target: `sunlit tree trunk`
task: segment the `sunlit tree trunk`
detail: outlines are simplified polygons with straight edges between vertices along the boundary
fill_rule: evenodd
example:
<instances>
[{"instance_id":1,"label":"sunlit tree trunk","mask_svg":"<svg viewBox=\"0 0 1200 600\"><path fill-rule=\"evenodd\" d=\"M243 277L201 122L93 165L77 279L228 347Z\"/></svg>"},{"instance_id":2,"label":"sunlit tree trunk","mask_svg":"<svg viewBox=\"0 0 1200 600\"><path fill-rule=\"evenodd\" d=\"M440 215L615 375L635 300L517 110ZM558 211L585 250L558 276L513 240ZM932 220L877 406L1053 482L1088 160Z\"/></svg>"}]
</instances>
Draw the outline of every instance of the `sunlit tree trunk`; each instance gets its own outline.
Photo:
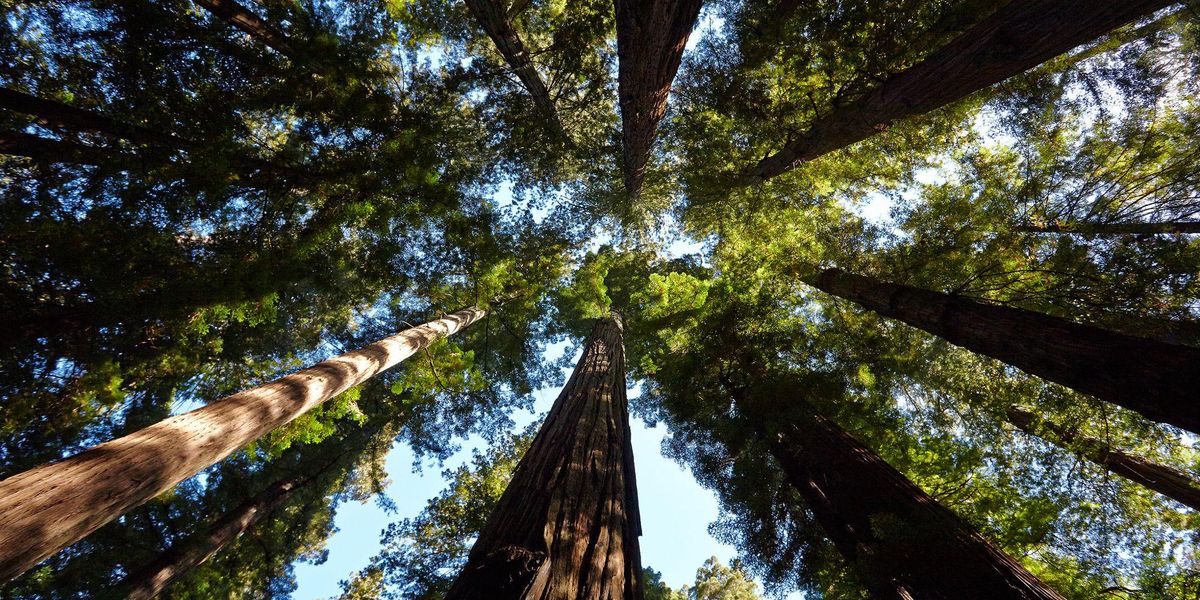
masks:
<instances>
[{"instance_id":1,"label":"sunlit tree trunk","mask_svg":"<svg viewBox=\"0 0 1200 600\"><path fill-rule=\"evenodd\" d=\"M1096 438L1077 434L1064 427L1041 418L1025 408L1014 406L1007 410L1008 421L1022 431L1074 452L1109 471L1200 512L1200 482L1187 473L1120 450Z\"/></svg>"},{"instance_id":2,"label":"sunlit tree trunk","mask_svg":"<svg viewBox=\"0 0 1200 600\"><path fill-rule=\"evenodd\" d=\"M826 534L876 599L903 600L1062 600L1062 596L1053 591L1014 560L979 535L967 523L940 504L831 420L807 411L797 410L772 438L772 453L782 466L787 480L804 499ZM789 405L795 405L794 399L779 399Z\"/></svg>"},{"instance_id":3,"label":"sunlit tree trunk","mask_svg":"<svg viewBox=\"0 0 1200 600\"><path fill-rule=\"evenodd\" d=\"M886 129L896 120L930 112L1020 73L1073 48L1099 38L1117 28L1172 4L1172 0L1022 0L1005 3L999 10L920 62L894 75L860 100L836 108L813 124L807 132L789 140L780 151L761 160L739 183L745 185L757 183L785 172L804 162L858 142Z\"/></svg>"},{"instance_id":4,"label":"sunlit tree trunk","mask_svg":"<svg viewBox=\"0 0 1200 600\"><path fill-rule=\"evenodd\" d=\"M1121 235L1190 234L1200 233L1200 221L1174 221L1172 222L1113 223L1092 223L1080 222L1039 225L1026 224L1014 226L1013 231L1037 233L1053 233L1095 235Z\"/></svg>"},{"instance_id":5,"label":"sunlit tree trunk","mask_svg":"<svg viewBox=\"0 0 1200 600\"><path fill-rule=\"evenodd\" d=\"M531 97L538 110L550 123L551 128L558 133L563 134L563 129L553 101L546 86L534 65L518 33L509 20L505 0L466 0L466 5L478 23L485 31L505 61L517 76Z\"/></svg>"},{"instance_id":6,"label":"sunlit tree trunk","mask_svg":"<svg viewBox=\"0 0 1200 600\"><path fill-rule=\"evenodd\" d=\"M292 51L292 47L287 37L253 12L234 0L195 0L197 4L210 11L213 15L238 29L271 48L285 55L289 55Z\"/></svg>"},{"instance_id":7,"label":"sunlit tree trunk","mask_svg":"<svg viewBox=\"0 0 1200 600\"><path fill-rule=\"evenodd\" d=\"M1200 348L1127 335L1024 309L989 304L961 296L890 283L829 268L803 280L807 283L879 314L902 321L976 353L991 357L1027 372L1137 412L1152 420L1168 423L1192 431L1200 431L1200 404L1196 398L1200 385Z\"/></svg>"},{"instance_id":8,"label":"sunlit tree trunk","mask_svg":"<svg viewBox=\"0 0 1200 600\"><path fill-rule=\"evenodd\" d=\"M446 596L446 600L575 600L634 600L642 598L638 537L641 533L627 411L621 323L607 318L596 325L572 376L558 397L470 553L467 563Z\"/></svg>"},{"instance_id":9,"label":"sunlit tree trunk","mask_svg":"<svg viewBox=\"0 0 1200 600\"><path fill-rule=\"evenodd\" d=\"M463 329L487 314L482 308L469 308L402 332L263 385L223 398L199 409L166 420L61 461L44 465L0 481L0 578L9 579L131 509L156 496L272 430L287 423L329 399L395 365L439 339Z\"/></svg>"},{"instance_id":10,"label":"sunlit tree trunk","mask_svg":"<svg viewBox=\"0 0 1200 600\"><path fill-rule=\"evenodd\" d=\"M665 113L671 84L679 67L685 46L698 17L702 0L614 0L616 13L619 103L622 120L623 168L626 191L633 198L641 192L646 165L650 157L659 122Z\"/></svg>"}]
</instances>

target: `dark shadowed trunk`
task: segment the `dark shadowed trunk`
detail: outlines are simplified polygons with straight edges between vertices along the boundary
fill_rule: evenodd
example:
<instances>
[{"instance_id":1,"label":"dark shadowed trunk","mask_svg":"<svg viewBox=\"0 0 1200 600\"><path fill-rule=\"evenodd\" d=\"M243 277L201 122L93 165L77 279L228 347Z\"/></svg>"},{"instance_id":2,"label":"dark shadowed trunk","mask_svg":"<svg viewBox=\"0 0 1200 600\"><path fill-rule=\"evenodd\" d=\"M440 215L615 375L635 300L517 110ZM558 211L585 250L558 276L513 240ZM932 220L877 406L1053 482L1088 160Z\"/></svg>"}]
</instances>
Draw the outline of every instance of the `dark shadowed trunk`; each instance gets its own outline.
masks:
<instances>
[{"instance_id":1,"label":"dark shadowed trunk","mask_svg":"<svg viewBox=\"0 0 1200 600\"><path fill-rule=\"evenodd\" d=\"M1013 406L1007 410L1008 421L1024 432L1075 452L1090 461L1137 484L1159 493L1200 512L1200 482L1187 473L1171 467L1153 462L1143 457L1124 452L1098 439L1084 435L1079 435L1064 427L1041 418L1024 408Z\"/></svg>"},{"instance_id":2,"label":"dark shadowed trunk","mask_svg":"<svg viewBox=\"0 0 1200 600\"><path fill-rule=\"evenodd\" d=\"M1149 338L1131 336L1024 309L988 304L970 298L886 282L829 268L805 279L806 283L887 317L895 318L976 353L991 357L1027 372L1137 412L1153 420L1171 424L1194 432L1200 430L1200 405L1196 396L1200 386L1200 348L1171 344Z\"/></svg>"},{"instance_id":3,"label":"dark shadowed trunk","mask_svg":"<svg viewBox=\"0 0 1200 600\"><path fill-rule=\"evenodd\" d=\"M466 4L473 16L493 42L497 50L522 83L529 94L538 110L549 122L549 128L559 134L566 136L548 90L532 61L518 33L509 21L505 0L466 0Z\"/></svg>"},{"instance_id":4,"label":"dark shadowed trunk","mask_svg":"<svg viewBox=\"0 0 1200 600\"><path fill-rule=\"evenodd\" d=\"M626 190L630 197L636 197L641 191L646 165L650 157L659 122L665 113L670 87L680 64L685 45L698 16L702 0L615 0L618 51L619 103L622 120L623 170Z\"/></svg>"},{"instance_id":5,"label":"dark shadowed trunk","mask_svg":"<svg viewBox=\"0 0 1200 600\"><path fill-rule=\"evenodd\" d=\"M787 480L803 498L825 532L875 598L882 600L1062 600L1062 596L1049 588L1010 557L979 535L970 525L944 507L877 455L829 419L801 408L772 439L772 453L783 468ZM780 405L796 405L796 398L778 398Z\"/></svg>"},{"instance_id":6,"label":"dark shadowed trunk","mask_svg":"<svg viewBox=\"0 0 1200 600\"><path fill-rule=\"evenodd\" d=\"M188 478L276 428L287 423L329 399L394 366L439 339L463 329L487 314L482 308L469 308L402 332L263 385L229 396L187 413L170 418L126 436L101 444L70 458L38 467L0 481L0 579L8 580L66 546L77 541L103 525Z\"/></svg>"},{"instance_id":7,"label":"dark shadowed trunk","mask_svg":"<svg viewBox=\"0 0 1200 600\"><path fill-rule=\"evenodd\" d=\"M621 323L607 318L596 325L572 376L555 402L532 445L518 465L509 484L472 549L466 564L446 596L446 600L572 600L580 597L595 600L639 600L642 596L638 539L641 532L627 412Z\"/></svg>"},{"instance_id":8,"label":"dark shadowed trunk","mask_svg":"<svg viewBox=\"0 0 1200 600\"><path fill-rule=\"evenodd\" d=\"M117 150L42 137L21 132L4 131L0 133L0 154L25 157L41 162L99 166L110 165L124 169L136 165L137 157Z\"/></svg>"},{"instance_id":9,"label":"dark shadowed trunk","mask_svg":"<svg viewBox=\"0 0 1200 600\"><path fill-rule=\"evenodd\" d=\"M837 107L813 124L807 132L786 142L782 150L761 160L739 183L750 185L783 173L801 163L855 143L887 129L893 121L930 112L1020 73L1073 48L1099 38L1115 29L1172 4L1172 0L1022 0L1007 3L993 14L917 64L891 77L860 100Z\"/></svg>"},{"instance_id":10,"label":"dark shadowed trunk","mask_svg":"<svg viewBox=\"0 0 1200 600\"><path fill-rule=\"evenodd\" d=\"M195 0L197 4L208 10L218 18L246 33L253 38L284 55L289 55L293 50L287 37L254 13L234 0Z\"/></svg>"},{"instance_id":11,"label":"dark shadowed trunk","mask_svg":"<svg viewBox=\"0 0 1200 600\"><path fill-rule=\"evenodd\" d=\"M1173 222L1124 223L1089 223L1083 222L1055 223L1043 225L1037 225L1027 224L1014 226L1013 231L1037 233L1056 233L1090 235L1118 235L1195 234L1200 233L1200 221L1175 221Z\"/></svg>"},{"instance_id":12,"label":"dark shadowed trunk","mask_svg":"<svg viewBox=\"0 0 1200 600\"><path fill-rule=\"evenodd\" d=\"M185 141L157 131L143 127L124 123L97 112L79 108L54 100L45 99L7 88L0 88L0 108L35 116L39 124L56 129L71 131L81 131L101 133L143 144L181 148L185 148L191 145Z\"/></svg>"}]
</instances>

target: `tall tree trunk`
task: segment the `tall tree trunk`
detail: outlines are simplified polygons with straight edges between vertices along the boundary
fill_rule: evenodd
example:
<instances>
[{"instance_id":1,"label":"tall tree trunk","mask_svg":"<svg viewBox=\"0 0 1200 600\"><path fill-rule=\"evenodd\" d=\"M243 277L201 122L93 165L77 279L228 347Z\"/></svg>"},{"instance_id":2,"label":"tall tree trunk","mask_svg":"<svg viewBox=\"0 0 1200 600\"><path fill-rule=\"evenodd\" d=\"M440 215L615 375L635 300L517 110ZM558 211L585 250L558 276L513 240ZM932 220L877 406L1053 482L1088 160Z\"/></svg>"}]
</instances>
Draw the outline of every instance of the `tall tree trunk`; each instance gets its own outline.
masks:
<instances>
[{"instance_id":1,"label":"tall tree trunk","mask_svg":"<svg viewBox=\"0 0 1200 600\"><path fill-rule=\"evenodd\" d=\"M535 67L518 33L509 19L504 0L465 0L466 5L478 23L488 35L503 58L519 79L532 98L537 109L549 122L550 128L557 133L565 136L565 132L547 88Z\"/></svg>"},{"instance_id":2,"label":"tall tree trunk","mask_svg":"<svg viewBox=\"0 0 1200 600\"><path fill-rule=\"evenodd\" d=\"M1168 423L1195 432L1200 431L1200 403L1196 402L1200 383L1200 348L1166 343L1158 340L1127 335L1024 309L988 304L961 296L890 283L829 268L803 280L807 283L886 317L894 318L979 354L991 357L1027 372L1137 412L1153 420Z\"/></svg>"},{"instance_id":3,"label":"tall tree trunk","mask_svg":"<svg viewBox=\"0 0 1200 600\"><path fill-rule=\"evenodd\" d=\"M197 4L208 10L216 17L235 27L257 40L280 53L286 55L290 55L293 49L289 39L282 33L244 6L234 0L195 0Z\"/></svg>"},{"instance_id":4,"label":"tall tree trunk","mask_svg":"<svg viewBox=\"0 0 1200 600\"><path fill-rule=\"evenodd\" d=\"M665 113L671 84L679 67L686 43L698 17L702 0L614 0L616 14L619 102L622 120L623 170L626 191L631 198L638 196L642 187L646 165L650 157L659 122Z\"/></svg>"},{"instance_id":5,"label":"tall tree trunk","mask_svg":"<svg viewBox=\"0 0 1200 600\"><path fill-rule=\"evenodd\" d=\"M219 400L191 412L168 419L121 438L101 444L65 460L44 465L0 481L0 578L7 580L128 511L327 400L393 366L441 338L465 328L485 315L487 311L473 307L407 330L274 381Z\"/></svg>"},{"instance_id":6,"label":"tall tree trunk","mask_svg":"<svg viewBox=\"0 0 1200 600\"><path fill-rule=\"evenodd\" d=\"M801 408L772 440L772 453L782 466L787 480L803 498L820 525L875 598L901 600L1033 600L1062 600L1062 596L1052 590L1010 557L981 537L970 525L944 507L872 451L830 420ZM781 403L795 405L793 398L780 398Z\"/></svg>"},{"instance_id":7,"label":"tall tree trunk","mask_svg":"<svg viewBox=\"0 0 1200 600\"><path fill-rule=\"evenodd\" d=\"M1167 222L1120 223L1095 223L1081 222L1053 223L1045 225L1026 224L1014 226L1013 231L1037 233L1055 233L1091 235L1128 235L1181 234L1193 234L1200 233L1200 221L1173 221Z\"/></svg>"},{"instance_id":8,"label":"tall tree trunk","mask_svg":"<svg viewBox=\"0 0 1200 600\"><path fill-rule=\"evenodd\" d=\"M1115 448L1099 439L1084 435L1078 435L1062 426L1048 421L1021 407L1013 406L1007 410L1008 421L1024 432L1078 453L1085 458L1109 471L1200 512L1200 482L1187 473L1179 470Z\"/></svg>"},{"instance_id":9,"label":"tall tree trunk","mask_svg":"<svg viewBox=\"0 0 1200 600\"><path fill-rule=\"evenodd\" d=\"M598 322L572 375L521 462L470 553L467 563L446 596L446 600L574 600L639 600L642 596L638 539L641 532L627 410L621 323L613 318Z\"/></svg>"},{"instance_id":10,"label":"tall tree trunk","mask_svg":"<svg viewBox=\"0 0 1200 600\"><path fill-rule=\"evenodd\" d=\"M860 100L838 107L815 123L803 135L789 140L780 151L763 159L737 183L751 185L783 173L799 164L860 141L888 128L894 120L920 115L942 107L1022 72L1075 47L1096 39L1124 25L1172 4L1173 0L1021 0L1007 3L993 14L920 62L890 78Z\"/></svg>"},{"instance_id":11,"label":"tall tree trunk","mask_svg":"<svg viewBox=\"0 0 1200 600\"><path fill-rule=\"evenodd\" d=\"M76 164L93 166L114 165L124 169L134 165L137 157L117 150L42 137L22 132L0 131L0 154L27 157L39 162Z\"/></svg>"},{"instance_id":12,"label":"tall tree trunk","mask_svg":"<svg viewBox=\"0 0 1200 600\"><path fill-rule=\"evenodd\" d=\"M84 131L101 133L143 144L181 148L187 148L193 145L182 139L144 127L127 124L97 112L79 108L54 100L45 99L7 88L0 88L0 108L35 116L40 124L57 129L73 131Z\"/></svg>"}]
</instances>

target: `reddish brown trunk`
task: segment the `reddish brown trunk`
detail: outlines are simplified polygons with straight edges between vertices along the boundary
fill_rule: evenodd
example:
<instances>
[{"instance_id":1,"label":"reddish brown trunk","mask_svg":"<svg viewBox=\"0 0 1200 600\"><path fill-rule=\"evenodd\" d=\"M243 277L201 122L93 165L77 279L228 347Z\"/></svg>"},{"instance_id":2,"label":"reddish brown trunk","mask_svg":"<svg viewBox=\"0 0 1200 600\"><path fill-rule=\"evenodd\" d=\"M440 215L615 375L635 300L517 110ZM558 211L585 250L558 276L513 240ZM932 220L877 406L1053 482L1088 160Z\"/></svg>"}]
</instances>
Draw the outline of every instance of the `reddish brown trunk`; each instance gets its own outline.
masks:
<instances>
[{"instance_id":1,"label":"reddish brown trunk","mask_svg":"<svg viewBox=\"0 0 1200 600\"><path fill-rule=\"evenodd\" d=\"M826 292L851 301L884 316L894 318L975 352L1001 361L1032 374L1140 413L1153 420L1168 423L1192 431L1200 431L1200 403L1196 402L1200 381L1200 348L1166 343L1155 339L1127 335L1023 309L987 304L973 299L886 282L830 268L804 280Z\"/></svg>"},{"instance_id":2,"label":"reddish brown trunk","mask_svg":"<svg viewBox=\"0 0 1200 600\"><path fill-rule=\"evenodd\" d=\"M1200 221L1176 221L1172 222L1128 223L1086 223L1082 222L1066 223L1055 223L1044 225L1018 225L1013 228L1014 231L1038 233L1070 233L1086 235L1143 235L1166 234L1195 234L1200 233Z\"/></svg>"},{"instance_id":3,"label":"reddish brown trunk","mask_svg":"<svg viewBox=\"0 0 1200 600\"><path fill-rule=\"evenodd\" d=\"M1007 413L1010 423L1028 434L1036 436L1055 444L1078 452L1081 456L1102 467L1137 484L1159 493L1200 512L1200 482L1187 473L1114 448L1098 439L1089 436L1079 435L1063 427L1040 418L1028 410L1014 406L1009 408Z\"/></svg>"},{"instance_id":4,"label":"reddish brown trunk","mask_svg":"<svg viewBox=\"0 0 1200 600\"><path fill-rule=\"evenodd\" d=\"M772 451L792 486L801 495L823 529L875 598L902 600L1062 600L1062 596L1052 590L1007 555L989 543L964 522L832 421L815 414L798 411L773 441ZM794 399L784 398L779 401L795 405Z\"/></svg>"},{"instance_id":5,"label":"reddish brown trunk","mask_svg":"<svg viewBox=\"0 0 1200 600\"><path fill-rule=\"evenodd\" d=\"M130 600L153 599L177 579L215 555L288 500L292 492L311 480L294 477L277 482L224 515L196 539L189 539L171 547L152 563L128 576L118 585Z\"/></svg>"},{"instance_id":6,"label":"reddish brown trunk","mask_svg":"<svg viewBox=\"0 0 1200 600\"><path fill-rule=\"evenodd\" d=\"M787 171L799 164L860 141L888 128L893 121L930 112L1020 73L1075 47L1096 39L1119 27L1172 4L1172 0L1022 0L1007 3L992 15L912 67L894 75L861 100L838 107L811 126L808 132L787 142L782 150L762 160L739 182L743 185L754 184Z\"/></svg>"},{"instance_id":7,"label":"reddish brown trunk","mask_svg":"<svg viewBox=\"0 0 1200 600\"><path fill-rule=\"evenodd\" d=\"M471 551L466 565L446 596L446 600L570 600L581 598L596 600L639 600L642 596L638 537L641 533L627 411L621 325L608 318L597 324L567 385L560 394Z\"/></svg>"},{"instance_id":8,"label":"reddish brown trunk","mask_svg":"<svg viewBox=\"0 0 1200 600\"><path fill-rule=\"evenodd\" d=\"M623 168L626 191L630 197L636 197L640 192L659 122L665 113L671 85L679 66L687 40L699 14L702 0L614 0L617 30L619 102L622 120Z\"/></svg>"},{"instance_id":9,"label":"reddish brown trunk","mask_svg":"<svg viewBox=\"0 0 1200 600\"><path fill-rule=\"evenodd\" d=\"M466 4L477 21L493 42L498 51L519 79L532 98L537 109L550 123L551 128L558 133L565 135L563 128L548 90L530 58L519 35L508 18L504 0L466 0Z\"/></svg>"},{"instance_id":10,"label":"reddish brown trunk","mask_svg":"<svg viewBox=\"0 0 1200 600\"><path fill-rule=\"evenodd\" d=\"M442 337L453 334L487 314L483 309L469 308L403 332L274 381L219 400L191 412L168 419L124 437L97 446L65 460L44 465L0 481L0 578L7 580L128 511L327 400L393 366Z\"/></svg>"},{"instance_id":11,"label":"reddish brown trunk","mask_svg":"<svg viewBox=\"0 0 1200 600\"><path fill-rule=\"evenodd\" d=\"M197 4L208 10L218 18L237 28L271 48L285 55L289 55L292 51L290 43L286 36L248 9L234 0L196 0Z\"/></svg>"}]
</instances>

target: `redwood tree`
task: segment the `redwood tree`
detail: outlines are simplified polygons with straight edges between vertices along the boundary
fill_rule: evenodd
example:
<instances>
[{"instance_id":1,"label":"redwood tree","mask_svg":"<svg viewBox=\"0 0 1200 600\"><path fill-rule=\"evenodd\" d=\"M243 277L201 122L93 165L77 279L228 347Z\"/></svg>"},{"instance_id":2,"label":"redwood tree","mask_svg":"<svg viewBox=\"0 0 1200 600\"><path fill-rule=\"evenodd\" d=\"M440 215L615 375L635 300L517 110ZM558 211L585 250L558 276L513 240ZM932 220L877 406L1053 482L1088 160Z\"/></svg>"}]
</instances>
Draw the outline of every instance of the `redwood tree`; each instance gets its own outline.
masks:
<instances>
[{"instance_id":1,"label":"redwood tree","mask_svg":"<svg viewBox=\"0 0 1200 600\"><path fill-rule=\"evenodd\" d=\"M250 36L284 55L289 55L294 51L291 42L284 34L244 6L234 0L196 0L197 4L205 8L218 18L246 33Z\"/></svg>"},{"instance_id":2,"label":"redwood tree","mask_svg":"<svg viewBox=\"0 0 1200 600\"><path fill-rule=\"evenodd\" d=\"M615 0L618 54L619 102L622 121L623 165L625 188L630 197L636 197L641 191L646 165L650 156L659 121L665 113L670 88L680 64L685 45L699 14L702 0L665 0L643 1Z\"/></svg>"},{"instance_id":3,"label":"redwood tree","mask_svg":"<svg viewBox=\"0 0 1200 600\"><path fill-rule=\"evenodd\" d=\"M477 22L485 31L505 61L512 69L530 95L539 112L549 121L554 130L565 135L553 101L547 88L536 68L518 33L509 18L506 3L502 0L466 0L466 4Z\"/></svg>"},{"instance_id":4,"label":"redwood tree","mask_svg":"<svg viewBox=\"0 0 1200 600\"><path fill-rule=\"evenodd\" d=\"M1008 2L994 13L918 63L892 76L860 99L836 107L802 134L788 140L781 150L759 161L738 183L745 185L757 183L787 171L802 163L855 143L885 130L896 120L928 113L1018 74L1075 47L1099 38L1115 29L1172 4L1170 0L1029 0Z\"/></svg>"},{"instance_id":5,"label":"redwood tree","mask_svg":"<svg viewBox=\"0 0 1200 600\"><path fill-rule=\"evenodd\" d=\"M975 352L1001 361L1035 375L1135 411L1151 419L1192 431L1200 431L1200 405L1195 401L1200 384L1200 348L1119 333L1020 308L988 304L975 299L892 283L835 269L827 269L803 279L811 285L884 316L894 318Z\"/></svg>"},{"instance_id":6,"label":"redwood tree","mask_svg":"<svg viewBox=\"0 0 1200 600\"><path fill-rule=\"evenodd\" d=\"M601 600L630 600L642 598L638 537L641 533L626 398L622 324L618 318L606 318L596 323L576 368L554 404L471 551L466 564L446 596L447 600L480 599L534 599L591 598Z\"/></svg>"},{"instance_id":7,"label":"redwood tree","mask_svg":"<svg viewBox=\"0 0 1200 600\"><path fill-rule=\"evenodd\" d=\"M801 405L789 414L771 440L771 450L793 488L800 494L824 531L876 599L915 600L972 598L977 600L1060 599L1064 598L978 534L971 526L939 503L834 422ZM778 406L797 406L795 397L777 398Z\"/></svg>"},{"instance_id":8,"label":"redwood tree","mask_svg":"<svg viewBox=\"0 0 1200 600\"><path fill-rule=\"evenodd\" d=\"M47 464L0 481L0 577L7 580L128 511L318 405L392 367L437 340L465 328L485 315L486 310L472 307L410 329L271 382L225 398L100 445L62 461Z\"/></svg>"}]
</instances>

